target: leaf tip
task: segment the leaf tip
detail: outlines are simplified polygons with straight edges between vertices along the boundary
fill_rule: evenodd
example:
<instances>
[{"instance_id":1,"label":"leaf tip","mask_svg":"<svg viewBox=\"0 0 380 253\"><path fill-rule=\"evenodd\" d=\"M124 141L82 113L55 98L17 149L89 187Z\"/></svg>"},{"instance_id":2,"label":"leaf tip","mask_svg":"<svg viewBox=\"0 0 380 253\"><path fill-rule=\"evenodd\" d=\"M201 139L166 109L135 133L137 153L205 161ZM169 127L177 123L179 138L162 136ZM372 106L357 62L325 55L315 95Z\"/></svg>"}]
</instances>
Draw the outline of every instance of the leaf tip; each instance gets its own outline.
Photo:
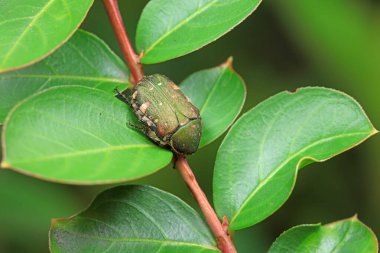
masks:
<instances>
[{"instance_id":1,"label":"leaf tip","mask_svg":"<svg viewBox=\"0 0 380 253\"><path fill-rule=\"evenodd\" d=\"M371 133L371 135L376 135L374 134L380 133L378 132L380 131L375 128L374 127Z\"/></svg>"},{"instance_id":2,"label":"leaf tip","mask_svg":"<svg viewBox=\"0 0 380 253\"><path fill-rule=\"evenodd\" d=\"M231 69L229 70L233 70L233 58L231 55L225 62L221 64L221 67Z\"/></svg>"},{"instance_id":3,"label":"leaf tip","mask_svg":"<svg viewBox=\"0 0 380 253\"><path fill-rule=\"evenodd\" d=\"M53 227L59 222L60 218L52 218L50 224L51 222L51 229Z\"/></svg>"},{"instance_id":4,"label":"leaf tip","mask_svg":"<svg viewBox=\"0 0 380 253\"><path fill-rule=\"evenodd\" d=\"M290 95L295 95L297 93L302 89L305 89L302 87L298 87L300 88L296 88L296 89L292 91L288 90L285 90L286 93Z\"/></svg>"},{"instance_id":5,"label":"leaf tip","mask_svg":"<svg viewBox=\"0 0 380 253\"><path fill-rule=\"evenodd\" d=\"M359 221L358 216L358 215L356 212L350 219L350 220L355 221Z\"/></svg>"},{"instance_id":6,"label":"leaf tip","mask_svg":"<svg viewBox=\"0 0 380 253\"><path fill-rule=\"evenodd\" d=\"M61 223L65 221L67 221L67 219L63 218L51 218L50 223L50 231L51 231L60 223Z\"/></svg>"}]
</instances>

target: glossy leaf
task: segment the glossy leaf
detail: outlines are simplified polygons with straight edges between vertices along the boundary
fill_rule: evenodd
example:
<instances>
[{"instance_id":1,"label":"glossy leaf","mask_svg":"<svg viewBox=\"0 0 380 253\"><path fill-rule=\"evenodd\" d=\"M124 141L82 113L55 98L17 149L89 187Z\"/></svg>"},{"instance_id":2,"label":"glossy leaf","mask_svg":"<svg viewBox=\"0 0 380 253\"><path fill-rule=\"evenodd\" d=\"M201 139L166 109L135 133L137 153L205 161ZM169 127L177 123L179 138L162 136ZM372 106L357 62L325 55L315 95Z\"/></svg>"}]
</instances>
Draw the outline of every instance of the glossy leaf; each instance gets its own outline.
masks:
<instances>
[{"instance_id":1,"label":"glossy leaf","mask_svg":"<svg viewBox=\"0 0 380 253\"><path fill-rule=\"evenodd\" d=\"M0 24L0 72L6 71L22 67L33 63L48 55L70 37L79 26L85 17L94 0L13 0L11 1L1 1Z\"/></svg>"},{"instance_id":2,"label":"glossy leaf","mask_svg":"<svg viewBox=\"0 0 380 253\"><path fill-rule=\"evenodd\" d=\"M178 57L196 50L220 37L242 21L256 9L261 0L151 0L144 9L138 24L136 38L136 43L138 50L143 52L142 63L149 64L160 62Z\"/></svg>"},{"instance_id":3,"label":"glossy leaf","mask_svg":"<svg viewBox=\"0 0 380 253\"><path fill-rule=\"evenodd\" d=\"M352 147L357 145L377 132L374 128L358 103L347 95L335 90L317 87L310 87L297 90L295 93L283 92L266 100L245 114L234 124L221 145L217 155L214 174L214 198L217 211L220 217L226 215L230 222L231 229L239 229L253 225L269 216L281 206L289 196L294 186L298 169L313 162L326 160Z\"/></svg>"},{"instance_id":4,"label":"glossy leaf","mask_svg":"<svg viewBox=\"0 0 380 253\"><path fill-rule=\"evenodd\" d=\"M53 86L66 85L70 85L74 84L79 85L88 86L112 92L116 87L125 88L129 80L129 72L125 65L110 49L105 43L91 33L80 30L79 29L71 39L49 57L36 64L24 69L3 74L0 74L0 123L4 122L5 117L9 111L16 103L33 94Z\"/></svg>"},{"instance_id":5,"label":"glossy leaf","mask_svg":"<svg viewBox=\"0 0 380 253\"><path fill-rule=\"evenodd\" d=\"M271 247L268 253L312 253L317 252L352 253L378 253L378 245L376 237L372 231L355 217L353 218L329 224L323 226L319 225L302 225L292 228L280 235Z\"/></svg>"},{"instance_id":6,"label":"glossy leaf","mask_svg":"<svg viewBox=\"0 0 380 253\"><path fill-rule=\"evenodd\" d=\"M244 82L236 72L232 68L230 59L225 64L214 68L197 72L193 74L183 81L180 86L182 91L190 98L192 102L200 111L202 119L202 136L200 144L200 147L204 146L210 143L226 131L236 118L240 112L245 101L246 91Z\"/></svg>"},{"instance_id":7,"label":"glossy leaf","mask_svg":"<svg viewBox=\"0 0 380 253\"><path fill-rule=\"evenodd\" d=\"M78 184L89 184L110 183L130 180L142 177L152 173L170 163L172 157L172 153L157 146L150 141L136 129L127 123L137 124L136 117L126 104L106 92L92 88L77 86L62 86L48 89L31 97L15 106L5 120L3 144L5 151L2 167L11 168L26 174L49 180Z\"/></svg>"},{"instance_id":8,"label":"glossy leaf","mask_svg":"<svg viewBox=\"0 0 380 253\"><path fill-rule=\"evenodd\" d=\"M95 252L132 252L136 253L157 252L177 253L181 252L194 253L220 252L216 247L216 243L206 225L200 217L191 207L175 196L152 187L144 186L120 186L101 193L87 210L71 218L54 220L50 232L50 246L52 252L68 252L72 253Z\"/></svg>"}]
</instances>

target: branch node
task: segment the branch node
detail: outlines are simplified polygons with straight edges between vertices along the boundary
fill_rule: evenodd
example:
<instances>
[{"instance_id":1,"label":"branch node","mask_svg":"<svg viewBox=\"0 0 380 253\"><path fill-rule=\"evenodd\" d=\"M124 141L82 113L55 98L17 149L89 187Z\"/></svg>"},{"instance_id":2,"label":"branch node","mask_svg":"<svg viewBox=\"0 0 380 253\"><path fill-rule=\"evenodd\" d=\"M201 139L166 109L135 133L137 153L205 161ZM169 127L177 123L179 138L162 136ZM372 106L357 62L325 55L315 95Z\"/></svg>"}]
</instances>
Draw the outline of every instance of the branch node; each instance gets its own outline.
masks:
<instances>
[{"instance_id":1,"label":"branch node","mask_svg":"<svg viewBox=\"0 0 380 253\"><path fill-rule=\"evenodd\" d=\"M229 222L226 216L223 216L222 223L223 230L224 230L226 234L228 234L229 224Z\"/></svg>"}]
</instances>

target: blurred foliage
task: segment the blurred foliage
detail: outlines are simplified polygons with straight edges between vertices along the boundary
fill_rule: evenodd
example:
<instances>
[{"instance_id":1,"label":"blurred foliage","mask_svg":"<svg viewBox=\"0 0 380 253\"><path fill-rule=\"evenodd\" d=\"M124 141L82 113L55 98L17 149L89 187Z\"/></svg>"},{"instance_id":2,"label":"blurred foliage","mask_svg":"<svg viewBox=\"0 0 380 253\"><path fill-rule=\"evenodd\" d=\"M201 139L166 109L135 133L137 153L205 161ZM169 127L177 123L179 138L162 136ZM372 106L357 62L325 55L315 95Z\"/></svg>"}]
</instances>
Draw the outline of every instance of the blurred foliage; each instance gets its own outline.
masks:
<instances>
[{"instance_id":1,"label":"blurred foliage","mask_svg":"<svg viewBox=\"0 0 380 253\"><path fill-rule=\"evenodd\" d=\"M380 33L380 2L376 0L287 0L265 0L256 12L238 27L214 43L194 53L163 63L145 67L147 73L162 73L169 76L178 83L195 71L216 66L232 55L234 59L234 67L246 81L248 94L245 111L270 96L284 90L293 90L297 87L315 85L339 89L354 97L363 107L376 127L380 129L380 108L378 104L380 92ZM377 153L380 148L380 136L375 136L358 147L324 163L310 165L299 174L294 192L282 208L266 220L252 228L236 232L237 236L236 243L240 253L265 252L279 234L293 226L304 223L327 223L349 217L357 213L360 219L369 226L380 236L380 183L380 157ZM37 180L3 169L0 173L0 253L24 252L48 252L47 238L50 218L70 216L87 206L96 193L110 186L84 187L58 185ZM222 137L189 158L195 173L210 199L214 159ZM135 183L150 184L175 194L196 208L195 203L178 174L170 167ZM97 0L82 28L94 33L104 40L120 55L118 45L101 3ZM120 1L128 32L134 38L137 22L143 7L148 1Z\"/></svg>"}]
</instances>

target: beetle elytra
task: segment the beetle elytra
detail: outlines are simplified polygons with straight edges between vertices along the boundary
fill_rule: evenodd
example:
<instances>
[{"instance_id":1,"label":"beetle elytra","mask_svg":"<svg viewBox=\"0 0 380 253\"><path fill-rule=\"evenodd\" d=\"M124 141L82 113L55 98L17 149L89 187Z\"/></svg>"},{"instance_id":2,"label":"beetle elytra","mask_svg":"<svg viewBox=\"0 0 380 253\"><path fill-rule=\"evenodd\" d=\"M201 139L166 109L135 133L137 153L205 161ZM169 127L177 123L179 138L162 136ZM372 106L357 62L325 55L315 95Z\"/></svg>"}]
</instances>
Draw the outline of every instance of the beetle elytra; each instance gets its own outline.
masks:
<instances>
[{"instance_id":1,"label":"beetle elytra","mask_svg":"<svg viewBox=\"0 0 380 253\"><path fill-rule=\"evenodd\" d=\"M198 148L201 136L202 127L201 123L201 119L199 111L173 82L165 76L158 74L148 76L144 76L136 86L128 88L116 95L120 99L130 105L132 109L137 116L139 120L144 126L142 130L149 138L159 145L164 147L168 147L177 154L186 155L194 153Z\"/></svg>"}]
</instances>

